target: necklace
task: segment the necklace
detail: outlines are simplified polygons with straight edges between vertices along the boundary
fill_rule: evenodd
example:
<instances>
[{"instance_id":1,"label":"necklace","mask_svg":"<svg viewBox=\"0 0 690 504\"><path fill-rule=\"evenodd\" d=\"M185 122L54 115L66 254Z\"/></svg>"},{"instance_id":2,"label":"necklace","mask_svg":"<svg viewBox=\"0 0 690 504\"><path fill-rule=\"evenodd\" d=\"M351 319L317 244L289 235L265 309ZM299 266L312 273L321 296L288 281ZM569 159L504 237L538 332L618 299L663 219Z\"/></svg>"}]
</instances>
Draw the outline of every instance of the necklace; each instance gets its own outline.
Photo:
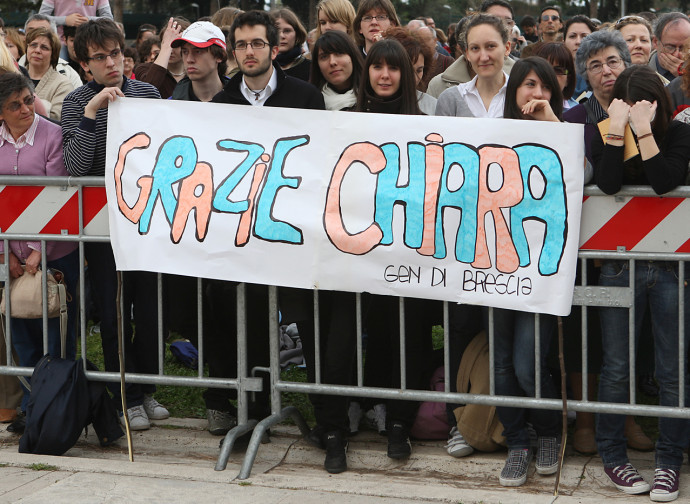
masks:
<instances>
[{"instance_id":1,"label":"necklace","mask_svg":"<svg viewBox=\"0 0 690 504\"><path fill-rule=\"evenodd\" d=\"M181 76L185 74L184 69L182 72L178 73L170 72L173 76L177 77Z\"/></svg>"},{"instance_id":2,"label":"necklace","mask_svg":"<svg viewBox=\"0 0 690 504\"><path fill-rule=\"evenodd\" d=\"M251 93L253 93L255 97L255 101L258 101L260 96L265 90L267 86L266 86L260 90L253 90L248 88Z\"/></svg>"}]
</instances>

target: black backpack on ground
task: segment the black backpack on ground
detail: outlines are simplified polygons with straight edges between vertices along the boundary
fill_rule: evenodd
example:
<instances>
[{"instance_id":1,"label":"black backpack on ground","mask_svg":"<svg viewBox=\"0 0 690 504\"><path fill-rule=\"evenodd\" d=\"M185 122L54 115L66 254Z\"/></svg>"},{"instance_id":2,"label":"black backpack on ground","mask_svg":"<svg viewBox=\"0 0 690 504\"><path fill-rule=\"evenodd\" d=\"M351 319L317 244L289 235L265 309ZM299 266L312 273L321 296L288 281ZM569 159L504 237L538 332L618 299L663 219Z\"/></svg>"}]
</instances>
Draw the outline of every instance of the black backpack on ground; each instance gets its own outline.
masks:
<instances>
[{"instance_id":1,"label":"black backpack on ground","mask_svg":"<svg viewBox=\"0 0 690 504\"><path fill-rule=\"evenodd\" d=\"M45 355L35 366L31 381L31 393L26 412L26 427L19 443L19 452L52 455L62 455L74 445L85 428L92 423L102 447L108 446L124 435L118 421L117 412L103 382L89 382L84 373L82 360L71 361ZM87 361L87 369L92 370L98 369Z\"/></svg>"}]
</instances>

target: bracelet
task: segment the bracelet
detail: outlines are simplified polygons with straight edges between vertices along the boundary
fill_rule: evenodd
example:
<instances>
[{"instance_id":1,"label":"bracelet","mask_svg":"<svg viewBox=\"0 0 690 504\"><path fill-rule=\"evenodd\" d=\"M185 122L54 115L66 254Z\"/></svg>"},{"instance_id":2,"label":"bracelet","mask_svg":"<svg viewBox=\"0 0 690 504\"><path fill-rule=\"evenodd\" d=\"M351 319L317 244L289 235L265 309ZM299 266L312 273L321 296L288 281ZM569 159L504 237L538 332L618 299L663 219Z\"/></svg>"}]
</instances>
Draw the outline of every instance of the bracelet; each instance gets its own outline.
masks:
<instances>
[{"instance_id":1,"label":"bracelet","mask_svg":"<svg viewBox=\"0 0 690 504\"><path fill-rule=\"evenodd\" d=\"M608 133L608 134L605 135L605 139L608 141L623 141L625 136L621 135Z\"/></svg>"},{"instance_id":2,"label":"bracelet","mask_svg":"<svg viewBox=\"0 0 690 504\"><path fill-rule=\"evenodd\" d=\"M653 132L648 132L650 133L647 133L637 137L637 139L638 141L645 138L652 136L653 136Z\"/></svg>"}]
</instances>

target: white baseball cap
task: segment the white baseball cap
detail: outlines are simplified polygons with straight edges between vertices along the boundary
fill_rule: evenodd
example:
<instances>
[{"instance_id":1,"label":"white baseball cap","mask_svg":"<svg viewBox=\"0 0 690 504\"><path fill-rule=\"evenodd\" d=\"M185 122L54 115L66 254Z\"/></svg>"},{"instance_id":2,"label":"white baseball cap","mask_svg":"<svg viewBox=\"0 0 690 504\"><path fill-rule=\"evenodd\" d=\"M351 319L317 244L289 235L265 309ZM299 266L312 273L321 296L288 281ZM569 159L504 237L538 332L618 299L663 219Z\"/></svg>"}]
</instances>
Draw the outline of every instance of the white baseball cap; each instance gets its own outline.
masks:
<instances>
[{"instance_id":1,"label":"white baseball cap","mask_svg":"<svg viewBox=\"0 0 690 504\"><path fill-rule=\"evenodd\" d=\"M217 45L222 48L226 49L225 37L222 31L212 23L207 21L198 21L191 24L187 29L183 31L179 38L175 39L171 44L172 48L180 46L186 42L200 48L205 48L213 45Z\"/></svg>"}]
</instances>

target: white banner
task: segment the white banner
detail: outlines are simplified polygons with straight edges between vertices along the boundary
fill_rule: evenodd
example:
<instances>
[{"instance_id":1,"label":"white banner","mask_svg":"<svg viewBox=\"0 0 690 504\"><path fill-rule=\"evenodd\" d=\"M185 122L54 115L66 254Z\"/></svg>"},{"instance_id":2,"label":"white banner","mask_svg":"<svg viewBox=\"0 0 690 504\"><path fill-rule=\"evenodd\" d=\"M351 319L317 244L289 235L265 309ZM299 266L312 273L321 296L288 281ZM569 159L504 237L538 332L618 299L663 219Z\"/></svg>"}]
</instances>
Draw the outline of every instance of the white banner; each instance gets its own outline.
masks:
<instances>
[{"instance_id":1,"label":"white banner","mask_svg":"<svg viewBox=\"0 0 690 504\"><path fill-rule=\"evenodd\" d=\"M375 293L444 300L561 315L570 313L576 265L582 196L584 153L582 126L529 121L365 114L142 99L119 99L109 106L108 143L106 178L111 236L118 269L151 271L273 285Z\"/></svg>"}]
</instances>

